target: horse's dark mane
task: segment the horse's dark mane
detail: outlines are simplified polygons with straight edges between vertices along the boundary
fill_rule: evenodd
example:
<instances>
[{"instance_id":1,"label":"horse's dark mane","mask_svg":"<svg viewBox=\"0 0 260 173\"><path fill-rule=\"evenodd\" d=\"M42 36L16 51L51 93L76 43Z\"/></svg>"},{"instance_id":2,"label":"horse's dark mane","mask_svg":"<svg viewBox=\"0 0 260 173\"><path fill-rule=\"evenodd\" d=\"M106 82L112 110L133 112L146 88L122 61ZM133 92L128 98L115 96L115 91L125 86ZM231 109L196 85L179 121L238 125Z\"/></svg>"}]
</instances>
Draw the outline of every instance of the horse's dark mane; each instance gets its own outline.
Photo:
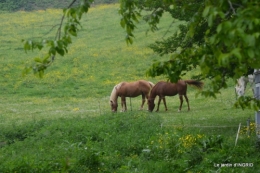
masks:
<instances>
[{"instance_id":1,"label":"horse's dark mane","mask_svg":"<svg viewBox=\"0 0 260 173\"><path fill-rule=\"evenodd\" d=\"M149 96L150 100L152 97L152 99L156 99L154 97L154 92L153 92L157 87L160 83L161 82L159 82L155 84L151 90Z\"/></svg>"}]
</instances>

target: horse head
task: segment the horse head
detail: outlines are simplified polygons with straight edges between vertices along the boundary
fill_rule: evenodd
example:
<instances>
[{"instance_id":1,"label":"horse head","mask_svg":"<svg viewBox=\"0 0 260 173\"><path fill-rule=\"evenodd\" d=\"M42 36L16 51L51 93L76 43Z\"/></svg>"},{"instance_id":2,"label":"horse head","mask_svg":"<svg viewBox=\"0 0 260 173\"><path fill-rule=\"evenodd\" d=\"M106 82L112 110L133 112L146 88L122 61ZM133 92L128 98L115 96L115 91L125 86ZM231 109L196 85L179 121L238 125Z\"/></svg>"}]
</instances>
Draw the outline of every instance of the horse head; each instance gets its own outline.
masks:
<instances>
[{"instance_id":1,"label":"horse head","mask_svg":"<svg viewBox=\"0 0 260 173\"><path fill-rule=\"evenodd\" d=\"M112 112L117 112L118 103L117 105L117 103L112 101L111 99L110 102Z\"/></svg>"},{"instance_id":2,"label":"horse head","mask_svg":"<svg viewBox=\"0 0 260 173\"><path fill-rule=\"evenodd\" d=\"M238 80L237 78L237 83L235 87L236 95L237 93L238 97L243 96L245 93L246 86L248 82L248 78L247 78L243 76L241 76Z\"/></svg>"},{"instance_id":3,"label":"horse head","mask_svg":"<svg viewBox=\"0 0 260 173\"><path fill-rule=\"evenodd\" d=\"M153 99L148 99L148 109L151 113L152 112L155 106L154 101Z\"/></svg>"},{"instance_id":4,"label":"horse head","mask_svg":"<svg viewBox=\"0 0 260 173\"><path fill-rule=\"evenodd\" d=\"M241 86L235 86L235 90L237 95L239 96L237 97L243 96L245 92L245 88Z\"/></svg>"}]
</instances>

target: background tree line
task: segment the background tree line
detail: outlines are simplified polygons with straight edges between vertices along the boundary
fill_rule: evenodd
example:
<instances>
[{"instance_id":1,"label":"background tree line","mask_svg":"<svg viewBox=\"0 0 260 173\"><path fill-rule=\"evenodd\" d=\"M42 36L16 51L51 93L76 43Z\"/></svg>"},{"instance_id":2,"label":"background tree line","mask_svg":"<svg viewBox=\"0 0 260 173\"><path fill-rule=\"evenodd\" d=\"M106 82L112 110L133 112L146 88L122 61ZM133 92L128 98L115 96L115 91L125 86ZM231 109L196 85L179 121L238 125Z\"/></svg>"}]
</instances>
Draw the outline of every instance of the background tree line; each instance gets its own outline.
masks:
<instances>
[{"instance_id":1,"label":"background tree line","mask_svg":"<svg viewBox=\"0 0 260 173\"><path fill-rule=\"evenodd\" d=\"M0 11L8 11L12 12L22 10L29 11L38 10L42 10L50 8L65 8L73 1L69 0L27 0L18 0L20 1L14 0L0 0ZM116 3L119 1L117 0L95 0L93 4L105 4ZM74 4L74 6L78 6L80 2L81 1L76 1Z\"/></svg>"}]
</instances>

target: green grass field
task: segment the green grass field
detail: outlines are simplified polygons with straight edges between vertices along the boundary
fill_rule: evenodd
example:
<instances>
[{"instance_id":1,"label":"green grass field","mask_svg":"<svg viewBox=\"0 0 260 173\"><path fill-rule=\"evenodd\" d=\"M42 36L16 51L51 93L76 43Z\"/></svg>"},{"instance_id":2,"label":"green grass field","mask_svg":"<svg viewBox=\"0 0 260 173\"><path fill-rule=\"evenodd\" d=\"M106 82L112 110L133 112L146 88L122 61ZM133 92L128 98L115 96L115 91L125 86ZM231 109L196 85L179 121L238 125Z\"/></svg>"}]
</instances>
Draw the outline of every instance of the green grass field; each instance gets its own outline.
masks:
<instances>
[{"instance_id":1,"label":"green grass field","mask_svg":"<svg viewBox=\"0 0 260 173\"><path fill-rule=\"evenodd\" d=\"M182 112L178 113L179 101L178 96L166 98L169 111L165 112L162 103L158 113L137 110L141 103L141 97L131 99L132 107L130 107L130 100L127 98L128 112L112 114L110 110L109 99L113 86L122 81L132 81L142 79L149 80L155 83L161 80L165 80L163 76L155 78L147 77L145 73L154 60L162 60L168 58L156 55L147 46L155 41L176 31L176 26L183 22L177 21L170 27L171 18L167 15L161 20L158 32L145 34L148 28L142 21L138 26L133 45L126 45L124 38L125 34L119 23L120 17L117 12L119 5L103 5L92 8L82 20L82 28L70 47L68 56L62 57L57 57L54 63L45 73L44 78L40 79L31 74L22 77L22 70L33 61L33 57L40 57L44 55L44 50L25 53L21 40L30 38L35 39L55 37L55 29L51 30L54 25L58 24L63 10L51 9L44 11L5 13L0 14L1 45L0 50L0 129L0 172L44 172L90 172L149 172L153 171L158 172L170 172L177 170L184 172L203 172L207 170L223 172L255 172L259 171L259 154L255 154L254 145L255 136L253 131L251 137L241 134L238 140L238 147L229 155L222 152L233 150L239 123L245 128L248 117L254 123L254 111L237 109L232 106L236 100L234 89L234 82L230 80L227 88L217 95L217 99L212 98L196 97L197 89L188 86L188 96L190 101L191 111L187 112L187 105L184 101ZM197 167L191 166L197 163L186 163L184 160L191 156L188 151L185 155L172 157L166 152L178 145L172 144L164 151L159 151L160 147L156 149L158 155L148 156L141 152L144 147L149 145L162 137L167 141L165 134L170 133L174 134L170 139L180 139L188 135L202 134L206 136L214 136L221 135L226 141L224 149L210 155L203 154L203 158ZM213 163L223 163L254 163L254 167L246 168L215 168ZM191 75L187 74L185 79L189 79ZM251 94L249 87L246 93ZM84 151L84 147L92 148ZM170 162L167 158L173 158ZM140 162L144 163L141 167ZM107 141L103 143L99 141Z\"/></svg>"}]
</instances>

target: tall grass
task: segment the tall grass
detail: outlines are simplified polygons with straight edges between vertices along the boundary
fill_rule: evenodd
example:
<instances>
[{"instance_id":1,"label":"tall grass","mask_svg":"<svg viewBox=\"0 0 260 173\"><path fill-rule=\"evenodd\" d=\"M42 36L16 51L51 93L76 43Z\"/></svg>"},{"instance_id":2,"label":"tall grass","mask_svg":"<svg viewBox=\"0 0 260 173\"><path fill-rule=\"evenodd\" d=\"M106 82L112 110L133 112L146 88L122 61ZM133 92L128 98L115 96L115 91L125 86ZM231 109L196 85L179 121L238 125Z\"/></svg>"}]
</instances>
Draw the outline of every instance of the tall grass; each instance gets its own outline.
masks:
<instances>
[{"instance_id":1,"label":"tall grass","mask_svg":"<svg viewBox=\"0 0 260 173\"><path fill-rule=\"evenodd\" d=\"M50 9L44 11L7 13L0 14L0 38L1 42L0 53L0 88L1 92L0 105L0 172L124 172L207 172L211 171L234 172L257 172L259 168L259 154L255 144L254 131L249 138L245 133L241 133L236 148L234 144L239 123L245 128L248 117L254 122L254 112L250 110L240 110L233 107L236 97L234 91L234 81L230 80L227 89L222 90L216 99L196 96L197 90L188 86L188 96L190 101L191 111L187 112L187 106L184 101L182 112L178 113L179 100L178 96L166 98L169 110L165 112L162 104L159 112L149 113L145 111L137 111L141 103L141 97L133 98L127 100L129 110L125 113L111 114L109 103L109 96L114 85L122 81L132 81L140 79L150 80L155 83L160 80L164 80L164 77L151 78L146 76L145 72L150 66L154 60L166 59L168 56L160 57L153 53L147 46L156 40L162 39L162 35L173 33L181 22L177 20L169 29L169 24L172 19L166 14L160 23L158 31L154 33L146 32L148 28L144 23L140 23L136 31L135 41L133 45L126 45L124 38L125 34L119 23L120 17L117 12L118 5L104 5L93 7L83 19L82 28L78 36L74 38L67 57L57 57L54 63L46 72L43 79L39 79L32 74L22 77L21 73L24 67L32 62L32 58L36 56L43 56L45 50L25 53L22 46L21 39L31 38L36 39L47 38L55 36L55 30L50 30L54 25L59 23L62 10ZM250 162L254 163L253 167L242 168L214 167L214 163L241 163ZM191 75L187 74L184 78L189 79ZM249 87L246 94L251 94Z\"/></svg>"}]
</instances>

